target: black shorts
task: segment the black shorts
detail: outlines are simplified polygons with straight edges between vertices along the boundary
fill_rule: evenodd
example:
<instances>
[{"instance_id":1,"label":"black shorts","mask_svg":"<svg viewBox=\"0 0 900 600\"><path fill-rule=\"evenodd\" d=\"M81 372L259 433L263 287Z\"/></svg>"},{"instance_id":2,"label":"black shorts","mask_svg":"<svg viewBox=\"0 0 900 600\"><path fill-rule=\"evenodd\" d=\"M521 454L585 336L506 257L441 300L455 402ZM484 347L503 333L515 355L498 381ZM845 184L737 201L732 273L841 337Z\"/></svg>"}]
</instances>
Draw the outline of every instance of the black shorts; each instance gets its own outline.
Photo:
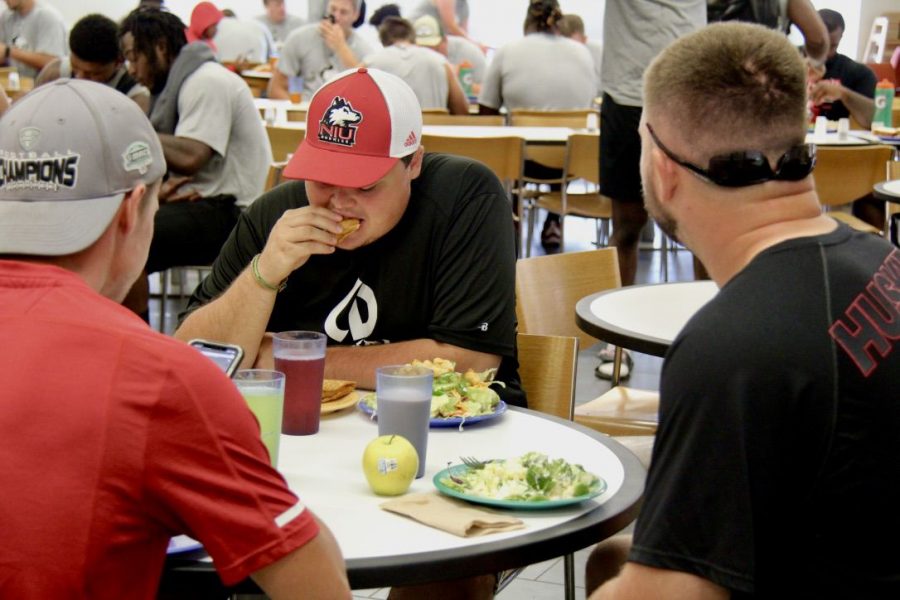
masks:
<instances>
[{"instance_id":1,"label":"black shorts","mask_svg":"<svg viewBox=\"0 0 900 600\"><path fill-rule=\"evenodd\" d=\"M626 202L643 202L640 173L640 163L641 143L638 129L643 108L620 105L616 103L608 94L604 93L601 108L600 162L601 192L615 201Z\"/></svg>"}]
</instances>

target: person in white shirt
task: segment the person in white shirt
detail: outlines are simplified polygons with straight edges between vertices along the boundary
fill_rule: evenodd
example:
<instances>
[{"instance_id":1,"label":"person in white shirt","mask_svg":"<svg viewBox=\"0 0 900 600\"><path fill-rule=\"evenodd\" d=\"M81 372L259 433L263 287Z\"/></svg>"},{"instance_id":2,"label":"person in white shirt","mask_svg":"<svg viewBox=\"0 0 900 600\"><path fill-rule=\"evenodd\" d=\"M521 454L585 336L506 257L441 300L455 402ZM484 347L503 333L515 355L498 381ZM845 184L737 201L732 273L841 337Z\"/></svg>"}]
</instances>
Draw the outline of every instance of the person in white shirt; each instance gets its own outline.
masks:
<instances>
[{"instance_id":1,"label":"person in white shirt","mask_svg":"<svg viewBox=\"0 0 900 600\"><path fill-rule=\"evenodd\" d=\"M287 13L285 7L285 0L262 0L266 13L255 18L266 27L272 35L277 47L282 45L292 31L306 24L306 21L301 17Z\"/></svg>"},{"instance_id":2,"label":"person in white shirt","mask_svg":"<svg viewBox=\"0 0 900 600\"><path fill-rule=\"evenodd\" d=\"M59 13L52 7L39 4L34 0L5 0L8 8L0 16L0 65L16 67L20 75L28 77L35 77L39 71L54 59L67 55L66 38L67 34L66 27Z\"/></svg>"},{"instance_id":3,"label":"person in white shirt","mask_svg":"<svg viewBox=\"0 0 900 600\"><path fill-rule=\"evenodd\" d=\"M578 42L584 44L590 53L594 61L598 95L602 93L602 64L603 46L601 42L588 39L585 33L585 29L583 20L579 15L573 14L564 14L562 18L557 24L560 34L568 38Z\"/></svg>"},{"instance_id":4,"label":"person in white shirt","mask_svg":"<svg viewBox=\"0 0 900 600\"><path fill-rule=\"evenodd\" d=\"M384 48L369 55L363 62L365 66L380 69L398 76L412 88L423 109L436 108L447 108L451 114L468 114L468 101L452 68L439 54L415 45L415 34L411 22L399 17L388 17L379 28L380 38Z\"/></svg>"},{"instance_id":5,"label":"person in white shirt","mask_svg":"<svg viewBox=\"0 0 900 600\"><path fill-rule=\"evenodd\" d=\"M375 49L355 33L352 26L359 16L361 0L329 0L327 5L329 18L303 26L290 34L284 45L276 68L273 72L268 89L268 98L285 99L290 98L289 77L303 77L303 94L310 98L314 92L332 77L345 70L356 66Z\"/></svg>"}]
</instances>

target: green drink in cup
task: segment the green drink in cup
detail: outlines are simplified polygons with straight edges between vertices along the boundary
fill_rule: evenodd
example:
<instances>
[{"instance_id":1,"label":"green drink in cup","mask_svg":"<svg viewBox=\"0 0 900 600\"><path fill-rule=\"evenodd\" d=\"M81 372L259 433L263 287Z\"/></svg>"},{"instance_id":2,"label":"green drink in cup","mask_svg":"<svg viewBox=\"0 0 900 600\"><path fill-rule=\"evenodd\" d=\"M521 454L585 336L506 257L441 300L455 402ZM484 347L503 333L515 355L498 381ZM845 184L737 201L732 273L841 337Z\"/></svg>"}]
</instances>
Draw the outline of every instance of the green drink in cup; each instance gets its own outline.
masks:
<instances>
[{"instance_id":1,"label":"green drink in cup","mask_svg":"<svg viewBox=\"0 0 900 600\"><path fill-rule=\"evenodd\" d=\"M285 375L279 371L258 369L238 370L232 378L257 420L260 428L260 436L268 451L272 465L277 467L278 462L279 446L282 424L284 400Z\"/></svg>"}]
</instances>

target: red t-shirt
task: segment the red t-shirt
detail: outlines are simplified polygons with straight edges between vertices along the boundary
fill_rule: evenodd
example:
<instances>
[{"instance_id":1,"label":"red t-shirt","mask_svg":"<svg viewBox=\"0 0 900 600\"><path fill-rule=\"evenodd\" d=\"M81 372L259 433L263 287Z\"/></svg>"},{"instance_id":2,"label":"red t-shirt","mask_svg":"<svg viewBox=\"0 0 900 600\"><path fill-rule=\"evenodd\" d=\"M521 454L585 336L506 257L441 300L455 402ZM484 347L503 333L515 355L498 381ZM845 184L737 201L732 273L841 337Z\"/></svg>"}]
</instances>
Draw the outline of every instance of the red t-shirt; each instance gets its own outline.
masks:
<instances>
[{"instance_id":1,"label":"red t-shirt","mask_svg":"<svg viewBox=\"0 0 900 600\"><path fill-rule=\"evenodd\" d=\"M319 532L316 522L269 463L255 420L236 388L212 362L185 344L153 332L131 312L95 293L74 273L52 266L0 260L0 364L4 370L0 399L0 598L154 598L170 536L185 533L203 542L225 584L234 584L311 540Z\"/></svg>"}]
</instances>

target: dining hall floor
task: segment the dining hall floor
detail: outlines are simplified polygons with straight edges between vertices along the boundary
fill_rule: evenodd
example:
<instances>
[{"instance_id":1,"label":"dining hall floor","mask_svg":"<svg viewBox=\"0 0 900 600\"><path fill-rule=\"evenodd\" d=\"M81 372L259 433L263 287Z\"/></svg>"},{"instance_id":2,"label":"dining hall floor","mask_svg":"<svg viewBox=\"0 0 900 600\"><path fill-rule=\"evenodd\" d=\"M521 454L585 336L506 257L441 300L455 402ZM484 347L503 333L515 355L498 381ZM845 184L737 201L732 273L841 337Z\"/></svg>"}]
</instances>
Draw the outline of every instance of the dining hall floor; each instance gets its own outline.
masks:
<instances>
[{"instance_id":1,"label":"dining hall floor","mask_svg":"<svg viewBox=\"0 0 900 600\"><path fill-rule=\"evenodd\" d=\"M564 598L563 558L559 557L529 566L497 596L497 600L559 600ZM594 348L580 351L575 395L577 405L588 401L609 390L609 382L594 377L594 368L597 363ZM662 358L634 353L634 370L626 383L632 387L654 390L658 389ZM594 221L585 219L571 218L565 220L566 251L588 250L594 248ZM658 233L654 249L649 248L650 242L643 243L639 258L637 283L662 283L660 242ZM669 254L669 281L684 281L693 279L691 255L687 250L681 249ZM585 598L584 569L591 546L575 553L576 600ZM166 333L173 332L178 313L186 299L170 298L166 303ZM387 598L389 588L354 590L353 598ZM158 328L160 313L160 299L156 296L150 300L151 327ZM532 245L532 256L546 255L537 238ZM197 280L197 273L190 272L186 288L192 289ZM158 283L151 280L151 291L158 290ZM542 222L544 216L538 215L538 223Z\"/></svg>"}]
</instances>

